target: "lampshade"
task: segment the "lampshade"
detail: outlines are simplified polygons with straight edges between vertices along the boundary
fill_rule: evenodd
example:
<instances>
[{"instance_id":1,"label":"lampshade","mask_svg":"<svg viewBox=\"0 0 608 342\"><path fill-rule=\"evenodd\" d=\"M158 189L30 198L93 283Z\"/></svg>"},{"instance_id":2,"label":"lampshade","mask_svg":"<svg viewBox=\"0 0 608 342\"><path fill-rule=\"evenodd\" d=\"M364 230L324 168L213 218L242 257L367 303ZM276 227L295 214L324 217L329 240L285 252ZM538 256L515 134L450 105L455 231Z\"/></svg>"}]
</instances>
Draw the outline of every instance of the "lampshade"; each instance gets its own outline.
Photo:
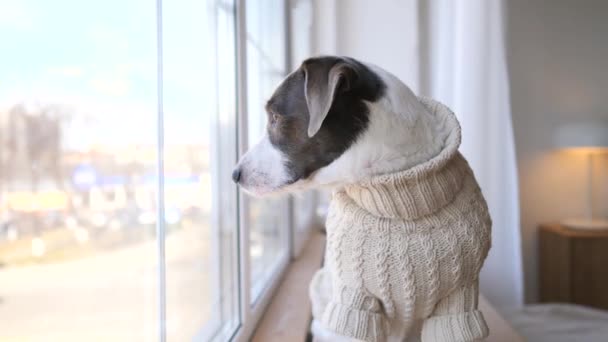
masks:
<instances>
[{"instance_id":1,"label":"lampshade","mask_svg":"<svg viewBox=\"0 0 608 342\"><path fill-rule=\"evenodd\" d=\"M594 187L593 176L593 169L594 151L608 151L608 121L600 121L598 122L588 122L572 123L559 126L556 130L554 136L554 143L557 148L561 148L581 150L588 152L588 163L587 168L588 172L587 183L587 217L563 220L562 224L566 227L573 229L608 229L608 220L601 217L595 217L593 203L594 199L593 192Z\"/></svg>"},{"instance_id":2,"label":"lampshade","mask_svg":"<svg viewBox=\"0 0 608 342\"><path fill-rule=\"evenodd\" d=\"M572 123L559 126L555 132L554 139L555 146L559 148L580 148L603 149L608 149L608 122L602 121L596 122Z\"/></svg>"}]
</instances>

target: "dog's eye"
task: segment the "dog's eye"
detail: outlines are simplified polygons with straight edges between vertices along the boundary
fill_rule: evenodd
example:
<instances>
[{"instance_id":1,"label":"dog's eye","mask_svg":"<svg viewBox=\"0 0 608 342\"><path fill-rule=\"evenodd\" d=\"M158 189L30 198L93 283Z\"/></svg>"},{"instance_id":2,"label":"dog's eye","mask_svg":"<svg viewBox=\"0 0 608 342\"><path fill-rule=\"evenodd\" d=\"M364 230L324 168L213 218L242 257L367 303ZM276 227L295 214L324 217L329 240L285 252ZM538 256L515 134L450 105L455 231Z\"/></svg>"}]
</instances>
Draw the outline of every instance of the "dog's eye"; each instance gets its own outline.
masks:
<instances>
[{"instance_id":1,"label":"dog's eye","mask_svg":"<svg viewBox=\"0 0 608 342\"><path fill-rule=\"evenodd\" d=\"M280 116L278 114L274 113L272 113L271 117L270 122L273 126L275 124L280 120Z\"/></svg>"}]
</instances>

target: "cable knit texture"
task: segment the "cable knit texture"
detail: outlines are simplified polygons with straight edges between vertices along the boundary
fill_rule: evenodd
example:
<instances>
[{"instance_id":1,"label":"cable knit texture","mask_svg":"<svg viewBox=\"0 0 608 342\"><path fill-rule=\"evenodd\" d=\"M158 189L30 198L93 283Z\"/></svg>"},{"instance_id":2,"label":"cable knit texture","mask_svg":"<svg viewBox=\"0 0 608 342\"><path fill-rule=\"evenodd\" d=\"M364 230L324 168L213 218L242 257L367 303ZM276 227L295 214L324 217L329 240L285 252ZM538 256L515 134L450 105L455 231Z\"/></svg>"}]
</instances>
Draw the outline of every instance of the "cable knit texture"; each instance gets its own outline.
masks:
<instances>
[{"instance_id":1,"label":"cable knit texture","mask_svg":"<svg viewBox=\"0 0 608 342\"><path fill-rule=\"evenodd\" d=\"M461 137L459 124L454 115L446 106L429 99L419 98L436 118L438 132L445 136L444 146L440 153L429 161L400 172L377 176L359 183L346 186L334 192L326 223L328 236L325 266L314 277L310 290L314 316L327 329L338 334L366 341L401 341L405 340L440 341L470 341L485 338L489 333L481 311L477 310L478 286L478 273L489 250L491 222L486 204L469 165L458 151Z\"/></svg>"}]
</instances>

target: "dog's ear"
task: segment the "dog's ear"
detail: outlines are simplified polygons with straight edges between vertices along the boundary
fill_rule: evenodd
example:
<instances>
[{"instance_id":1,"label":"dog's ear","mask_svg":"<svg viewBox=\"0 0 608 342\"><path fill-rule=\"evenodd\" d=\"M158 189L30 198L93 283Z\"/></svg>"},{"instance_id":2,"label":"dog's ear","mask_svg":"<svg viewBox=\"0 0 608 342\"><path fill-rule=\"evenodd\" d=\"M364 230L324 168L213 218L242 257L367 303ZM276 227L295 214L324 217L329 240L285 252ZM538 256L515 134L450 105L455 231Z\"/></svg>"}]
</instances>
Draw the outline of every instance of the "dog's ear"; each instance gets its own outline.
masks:
<instances>
[{"instance_id":1,"label":"dog's ear","mask_svg":"<svg viewBox=\"0 0 608 342\"><path fill-rule=\"evenodd\" d=\"M309 115L308 136L313 137L320 129L336 97L339 93L347 91L352 87L358 76L354 65L350 64L346 61L341 61L332 64L326 63L321 60L310 59L304 62L302 68L305 74L305 94Z\"/></svg>"}]
</instances>

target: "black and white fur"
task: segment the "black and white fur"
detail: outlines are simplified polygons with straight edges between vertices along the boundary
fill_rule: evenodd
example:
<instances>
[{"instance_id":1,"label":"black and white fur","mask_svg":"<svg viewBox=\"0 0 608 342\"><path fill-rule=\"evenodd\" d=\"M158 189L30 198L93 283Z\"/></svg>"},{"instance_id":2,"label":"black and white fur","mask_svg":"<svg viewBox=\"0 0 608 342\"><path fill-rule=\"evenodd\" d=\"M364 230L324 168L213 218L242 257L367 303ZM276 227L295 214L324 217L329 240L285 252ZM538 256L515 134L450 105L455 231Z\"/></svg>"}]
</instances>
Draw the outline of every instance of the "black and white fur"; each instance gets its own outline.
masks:
<instances>
[{"instance_id":1,"label":"black and white fur","mask_svg":"<svg viewBox=\"0 0 608 342\"><path fill-rule=\"evenodd\" d=\"M233 178L246 191L257 196L280 193L321 186L338 186L355 182L377 175L404 170L430 159L440 152L445 136L437 127L441 126L422 104L409 88L393 75L376 66L345 57L326 56L307 59L280 84L266 105L268 120L266 132L259 142L243 155L233 173ZM317 340L337 340L334 335L316 328L315 335Z\"/></svg>"},{"instance_id":2,"label":"black and white fur","mask_svg":"<svg viewBox=\"0 0 608 342\"><path fill-rule=\"evenodd\" d=\"M280 84L266 105L268 120L266 132L257 144L242 157L233 173L233 177L245 191L258 196L326 185L336 186L357 181L375 175L403 170L427 160L436 155L442 147L443 137L439 135L435 119L421 103L409 88L393 75L374 65L362 63L351 58L333 57L311 58L305 61Z\"/></svg>"}]
</instances>

